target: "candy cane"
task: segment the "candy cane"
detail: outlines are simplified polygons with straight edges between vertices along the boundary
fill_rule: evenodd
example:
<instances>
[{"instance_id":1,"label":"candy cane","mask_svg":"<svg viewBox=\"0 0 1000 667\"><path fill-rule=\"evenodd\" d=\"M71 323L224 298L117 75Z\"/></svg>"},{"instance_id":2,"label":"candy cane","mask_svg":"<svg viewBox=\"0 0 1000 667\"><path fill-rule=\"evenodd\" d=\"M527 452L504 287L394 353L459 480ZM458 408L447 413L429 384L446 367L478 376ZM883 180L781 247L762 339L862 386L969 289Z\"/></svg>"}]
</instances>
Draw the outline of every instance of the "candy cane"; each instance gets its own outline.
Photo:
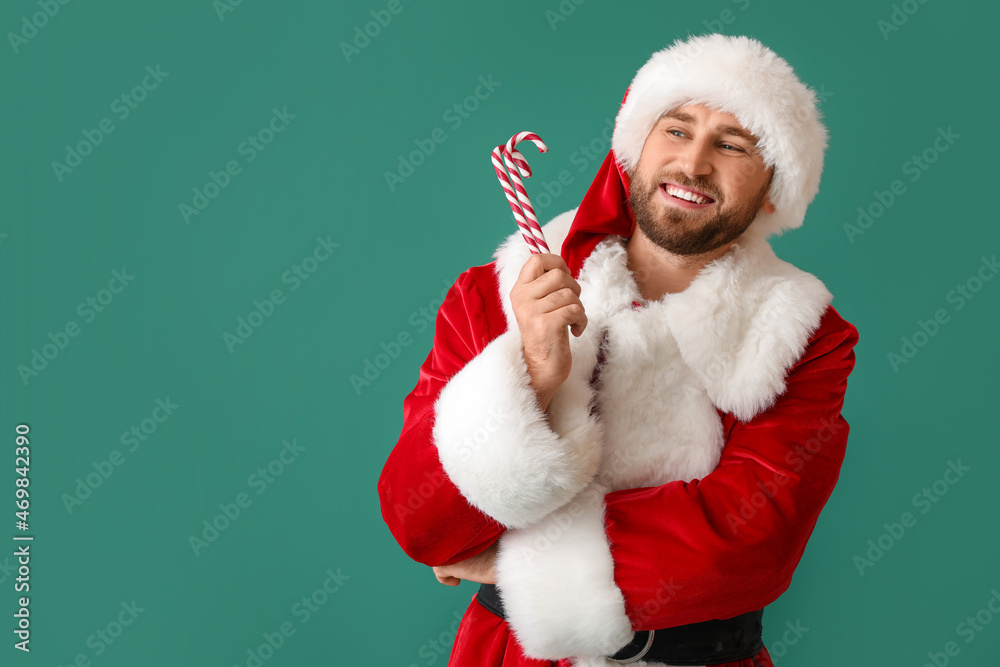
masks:
<instances>
[{"instance_id":1,"label":"candy cane","mask_svg":"<svg viewBox=\"0 0 1000 667\"><path fill-rule=\"evenodd\" d=\"M541 228L522 182L518 176L518 172L525 178L530 177L532 173L530 168L523 156L515 147L520 141L527 140L534 142L541 152L547 152L548 148L537 134L529 132L521 132L514 136L507 142L504 152L504 160L514 186L515 193L523 211L526 224L524 226L534 237L536 252L550 252L543 235ZM518 170L515 170L512 161L516 164Z\"/></svg>"},{"instance_id":2,"label":"candy cane","mask_svg":"<svg viewBox=\"0 0 1000 667\"><path fill-rule=\"evenodd\" d=\"M538 135L531 132L520 132L512 137L505 145L497 146L492 152L492 162L523 237L528 244L532 254L545 253L550 252L524 186L517 173L526 178L531 176L531 170L524 157L515 147L520 141L529 140L535 143L541 153L547 152L548 148ZM504 163L511 174L509 180L504 170Z\"/></svg>"}]
</instances>

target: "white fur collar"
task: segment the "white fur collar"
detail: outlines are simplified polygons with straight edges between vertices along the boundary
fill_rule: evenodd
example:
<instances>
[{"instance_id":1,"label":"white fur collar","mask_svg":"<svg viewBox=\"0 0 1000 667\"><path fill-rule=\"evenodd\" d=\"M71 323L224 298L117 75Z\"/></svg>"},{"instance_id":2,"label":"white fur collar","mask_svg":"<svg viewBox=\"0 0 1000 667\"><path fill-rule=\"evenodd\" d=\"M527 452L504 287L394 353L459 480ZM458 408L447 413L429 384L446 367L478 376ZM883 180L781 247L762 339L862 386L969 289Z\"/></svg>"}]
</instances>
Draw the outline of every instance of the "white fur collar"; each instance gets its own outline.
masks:
<instances>
[{"instance_id":1,"label":"white fur collar","mask_svg":"<svg viewBox=\"0 0 1000 667\"><path fill-rule=\"evenodd\" d=\"M706 266L683 293L668 294L644 307L660 309L666 329L675 337L685 363L694 371L715 406L745 422L770 406L784 390L786 373L801 355L833 296L818 278L778 258L765 240L744 235L726 253ZM623 236L607 235L585 261L578 278L589 323L583 337L595 340L592 330L599 330L606 318L642 299L628 266ZM501 300L509 330L517 327L508 295L531 253L519 230L509 236L494 253ZM577 209L571 209L542 226L549 248L561 248L570 228Z\"/></svg>"}]
</instances>

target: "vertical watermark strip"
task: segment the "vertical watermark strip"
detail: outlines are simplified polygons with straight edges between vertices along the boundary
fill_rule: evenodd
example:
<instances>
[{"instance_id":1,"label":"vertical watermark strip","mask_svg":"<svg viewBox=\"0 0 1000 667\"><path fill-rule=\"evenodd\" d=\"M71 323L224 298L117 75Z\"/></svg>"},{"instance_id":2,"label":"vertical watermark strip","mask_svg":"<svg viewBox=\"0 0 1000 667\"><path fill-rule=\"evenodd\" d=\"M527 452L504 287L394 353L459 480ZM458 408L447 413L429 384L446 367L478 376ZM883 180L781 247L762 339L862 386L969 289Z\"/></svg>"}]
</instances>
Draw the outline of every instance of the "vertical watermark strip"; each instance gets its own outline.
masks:
<instances>
[{"instance_id":1,"label":"vertical watermark strip","mask_svg":"<svg viewBox=\"0 0 1000 667\"><path fill-rule=\"evenodd\" d=\"M17 598L17 609L13 615L16 623L14 633L19 641L14 644L16 649L30 653L31 616L30 612L30 570L33 536L25 534L29 529L30 509L30 441L29 437L30 427L22 422L16 426L14 457L15 469L15 527L19 532L14 535L14 555L17 560L17 576L14 582L15 593L25 593Z\"/></svg>"}]
</instances>

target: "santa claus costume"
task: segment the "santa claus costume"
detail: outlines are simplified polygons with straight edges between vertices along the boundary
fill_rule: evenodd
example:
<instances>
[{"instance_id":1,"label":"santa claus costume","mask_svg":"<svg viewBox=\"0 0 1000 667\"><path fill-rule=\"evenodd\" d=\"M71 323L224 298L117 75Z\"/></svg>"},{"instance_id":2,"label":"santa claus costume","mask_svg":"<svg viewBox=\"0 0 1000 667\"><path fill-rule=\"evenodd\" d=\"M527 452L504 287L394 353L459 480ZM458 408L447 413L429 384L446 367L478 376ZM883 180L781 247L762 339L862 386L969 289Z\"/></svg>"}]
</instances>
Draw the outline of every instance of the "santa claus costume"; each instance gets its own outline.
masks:
<instances>
[{"instance_id":1,"label":"santa claus costume","mask_svg":"<svg viewBox=\"0 0 1000 667\"><path fill-rule=\"evenodd\" d=\"M531 383L509 294L531 251L516 231L494 252L495 261L462 272L438 312L433 348L421 367L417 385L404 401L404 427L378 481L383 518L408 556L433 567L474 557L499 540L495 587L485 586L473 598L458 629L449 666L692 665L771 666L760 638L762 610L786 590L823 507L838 480L849 429L841 410L859 333L831 305L832 295L818 278L776 257L766 237L800 226L818 189L827 140L814 95L779 56L751 38L707 35L681 40L654 54L635 76L620 107L609 153L580 205L542 226L550 248L558 248L579 286L589 323L581 336L570 336L572 370L543 413ZM774 213L762 211L723 255L704 267L685 290L645 302L627 265L626 242L636 228L628 203L630 178L651 128L663 113L684 104L703 104L732 114L757 137L765 164L774 168L770 192Z\"/></svg>"}]
</instances>

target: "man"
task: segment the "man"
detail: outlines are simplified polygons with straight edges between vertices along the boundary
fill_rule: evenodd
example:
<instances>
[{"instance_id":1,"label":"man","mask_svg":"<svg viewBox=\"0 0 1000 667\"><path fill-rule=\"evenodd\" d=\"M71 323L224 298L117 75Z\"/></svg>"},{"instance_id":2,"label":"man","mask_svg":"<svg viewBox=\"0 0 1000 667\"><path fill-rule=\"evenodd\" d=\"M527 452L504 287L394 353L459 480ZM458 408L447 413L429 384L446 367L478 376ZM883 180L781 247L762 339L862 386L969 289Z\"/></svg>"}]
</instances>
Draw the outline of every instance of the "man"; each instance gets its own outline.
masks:
<instances>
[{"instance_id":1,"label":"man","mask_svg":"<svg viewBox=\"0 0 1000 667\"><path fill-rule=\"evenodd\" d=\"M463 578L484 583L462 620L449 665L610 665L642 658L642 664L723 664L754 667L772 664L760 638L762 609L786 590L821 511L836 484L849 430L840 412L859 334L830 304L832 296L817 278L777 258L765 238L800 226L819 185L827 137L812 92L797 79L788 64L752 38L708 35L689 38L653 55L632 80L617 118L611 150L579 208L558 216L543 227L548 244L561 253L531 256L517 231L495 252L496 262L464 271L439 310L433 347L404 406L404 429L378 481L383 517L403 549L450 585Z\"/></svg>"}]
</instances>

